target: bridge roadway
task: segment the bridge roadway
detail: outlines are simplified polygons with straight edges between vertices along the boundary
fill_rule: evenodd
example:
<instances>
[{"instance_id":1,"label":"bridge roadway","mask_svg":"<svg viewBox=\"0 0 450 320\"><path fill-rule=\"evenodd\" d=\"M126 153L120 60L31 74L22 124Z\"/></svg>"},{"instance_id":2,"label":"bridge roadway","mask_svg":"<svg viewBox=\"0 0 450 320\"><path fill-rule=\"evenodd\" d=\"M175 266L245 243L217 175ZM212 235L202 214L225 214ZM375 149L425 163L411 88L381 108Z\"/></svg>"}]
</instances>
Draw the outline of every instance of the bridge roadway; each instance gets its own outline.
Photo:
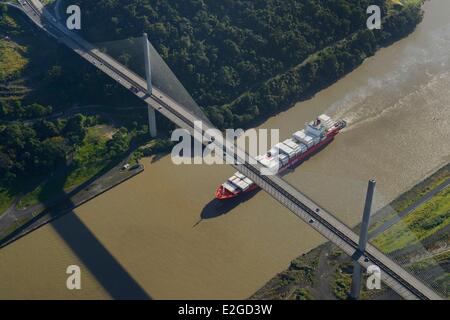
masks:
<instances>
[{"instance_id":1,"label":"bridge roadway","mask_svg":"<svg viewBox=\"0 0 450 320\"><path fill-rule=\"evenodd\" d=\"M365 269L374 264L380 268L382 281L404 298L412 300L442 300L440 296L369 243L364 253L358 252L358 235L335 217L278 176L269 176L261 175L261 166L250 164L247 159L253 160L251 163L257 163L246 154L244 156L247 160L242 159L220 141L213 142L224 151L224 156L232 156L236 161L233 166L251 179L270 195L317 231L359 262ZM145 80L94 47L75 33L70 31L62 24L37 0L19 0L22 10L37 26L60 42L66 45L82 57L125 87L180 127L186 129L195 137L195 134L202 136L210 127L204 122L202 129L196 128L193 121L202 121L156 88L153 88L151 97L147 93L147 88ZM210 141L202 141L204 145Z\"/></svg>"}]
</instances>

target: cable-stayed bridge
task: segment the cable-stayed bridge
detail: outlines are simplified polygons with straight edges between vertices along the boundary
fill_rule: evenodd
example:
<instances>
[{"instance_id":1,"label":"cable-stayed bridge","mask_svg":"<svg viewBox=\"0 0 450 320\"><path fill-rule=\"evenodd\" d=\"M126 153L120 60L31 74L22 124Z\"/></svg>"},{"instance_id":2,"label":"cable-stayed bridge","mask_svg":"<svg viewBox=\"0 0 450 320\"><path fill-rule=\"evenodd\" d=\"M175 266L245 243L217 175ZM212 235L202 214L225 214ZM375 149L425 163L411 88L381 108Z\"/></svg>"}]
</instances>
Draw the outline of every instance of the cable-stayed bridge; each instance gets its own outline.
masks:
<instances>
[{"instance_id":1,"label":"cable-stayed bridge","mask_svg":"<svg viewBox=\"0 0 450 320\"><path fill-rule=\"evenodd\" d=\"M356 261L365 269L374 264L380 268L382 280L405 299L438 300L443 299L427 286L369 243L363 253L358 250L358 235L335 217L278 176L267 176L261 174L263 168L255 161L249 162L250 156L245 155L245 160L238 156L234 150L230 150L226 145L219 141L213 141L223 152L223 157L232 157L236 160L233 166L239 171L248 177L275 199L321 234L339 247ZM21 10L41 29L68 47L144 101L151 107L159 112L180 127L189 131L192 136L195 132L202 137L206 131L214 128L203 116L191 108L187 108L157 88L153 87L150 94L145 80L73 32L57 21L43 6L38 0L20 0ZM197 121L202 121L203 125L201 129L193 124ZM211 141L201 141L206 145Z\"/></svg>"}]
</instances>

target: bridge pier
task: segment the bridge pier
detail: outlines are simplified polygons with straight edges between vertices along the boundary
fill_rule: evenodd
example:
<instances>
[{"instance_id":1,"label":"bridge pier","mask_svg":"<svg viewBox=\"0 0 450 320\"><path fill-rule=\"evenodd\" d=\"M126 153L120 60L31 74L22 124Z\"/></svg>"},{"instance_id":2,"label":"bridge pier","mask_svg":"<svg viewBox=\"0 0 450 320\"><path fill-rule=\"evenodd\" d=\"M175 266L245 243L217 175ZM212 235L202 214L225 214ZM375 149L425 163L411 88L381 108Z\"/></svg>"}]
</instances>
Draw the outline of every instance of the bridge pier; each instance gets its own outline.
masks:
<instances>
[{"instance_id":1,"label":"bridge pier","mask_svg":"<svg viewBox=\"0 0 450 320\"><path fill-rule=\"evenodd\" d=\"M351 293L350 295L352 299L359 299L360 295L362 278L362 270L361 266L358 261L361 255L365 252L367 244L368 238L368 231L372 206L373 199L375 188L376 182L373 180L369 180L365 204L362 223L361 224L359 242L358 250L354 258L354 265L352 281Z\"/></svg>"},{"instance_id":2,"label":"bridge pier","mask_svg":"<svg viewBox=\"0 0 450 320\"><path fill-rule=\"evenodd\" d=\"M152 94L152 76L151 69L150 52L150 48L148 38L146 33L143 34L144 49L145 63L145 68L147 87L147 92L150 97ZM154 108L148 104L148 120L149 132L152 138L157 137L156 114Z\"/></svg>"},{"instance_id":3,"label":"bridge pier","mask_svg":"<svg viewBox=\"0 0 450 320\"><path fill-rule=\"evenodd\" d=\"M157 136L156 116L156 113L154 108L149 105L148 106L148 118L149 132L151 137L154 138Z\"/></svg>"}]
</instances>

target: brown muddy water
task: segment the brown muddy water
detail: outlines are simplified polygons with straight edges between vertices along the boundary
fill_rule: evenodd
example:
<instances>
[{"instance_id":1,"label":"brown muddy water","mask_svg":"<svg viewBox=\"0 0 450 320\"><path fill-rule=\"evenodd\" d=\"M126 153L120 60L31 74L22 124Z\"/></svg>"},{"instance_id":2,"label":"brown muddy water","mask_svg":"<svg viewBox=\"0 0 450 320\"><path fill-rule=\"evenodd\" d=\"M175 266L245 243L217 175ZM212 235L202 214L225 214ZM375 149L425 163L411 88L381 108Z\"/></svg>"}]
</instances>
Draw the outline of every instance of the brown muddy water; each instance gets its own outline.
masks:
<instances>
[{"instance_id":1,"label":"brown muddy water","mask_svg":"<svg viewBox=\"0 0 450 320\"><path fill-rule=\"evenodd\" d=\"M233 168L225 166L174 166L168 156L152 163L144 158L145 172L54 222L34 232L0 251L0 299L17 298L114 298L150 296L159 299L238 299L248 297L273 276L287 267L292 259L326 240L261 191L237 205L218 206L213 200L215 187L233 173ZM378 181L376 207L382 206L450 160L450 1L433 0L425 4L425 20L411 36L379 52L355 71L326 90L267 121L261 128L281 128L281 138L285 138L324 111L349 121L349 127L323 151L286 176L287 180L351 225L355 225L360 218L366 183L370 177ZM82 269L82 289L77 291L66 290L66 268L74 263Z\"/></svg>"}]
</instances>

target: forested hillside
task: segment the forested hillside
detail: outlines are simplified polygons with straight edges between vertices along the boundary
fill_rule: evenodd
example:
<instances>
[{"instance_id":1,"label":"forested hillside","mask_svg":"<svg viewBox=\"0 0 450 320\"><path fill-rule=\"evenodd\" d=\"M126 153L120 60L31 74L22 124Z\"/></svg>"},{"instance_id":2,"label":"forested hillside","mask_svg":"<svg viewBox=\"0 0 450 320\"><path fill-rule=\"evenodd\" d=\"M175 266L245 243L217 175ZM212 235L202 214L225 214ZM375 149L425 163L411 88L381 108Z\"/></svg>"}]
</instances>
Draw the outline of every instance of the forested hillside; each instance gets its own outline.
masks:
<instances>
[{"instance_id":1,"label":"forested hillside","mask_svg":"<svg viewBox=\"0 0 450 320\"><path fill-rule=\"evenodd\" d=\"M157 0L77 0L83 11L83 32L91 41L98 42L123 39L147 32L153 44L200 105L205 108L215 123L221 127L244 125L259 115L273 112L296 99L300 99L327 84L355 67L367 56L372 54L378 46L384 45L413 30L421 16L419 7L407 8L397 11L398 15L386 22L382 31L371 32L366 29L367 9L369 5L377 4L381 7L385 17L390 5L386 0L329 0L325 1L309 0ZM348 44L338 50L329 50L306 69L297 70L296 75L285 76L274 82L268 80L290 71L310 55L349 37Z\"/></svg>"}]
</instances>

